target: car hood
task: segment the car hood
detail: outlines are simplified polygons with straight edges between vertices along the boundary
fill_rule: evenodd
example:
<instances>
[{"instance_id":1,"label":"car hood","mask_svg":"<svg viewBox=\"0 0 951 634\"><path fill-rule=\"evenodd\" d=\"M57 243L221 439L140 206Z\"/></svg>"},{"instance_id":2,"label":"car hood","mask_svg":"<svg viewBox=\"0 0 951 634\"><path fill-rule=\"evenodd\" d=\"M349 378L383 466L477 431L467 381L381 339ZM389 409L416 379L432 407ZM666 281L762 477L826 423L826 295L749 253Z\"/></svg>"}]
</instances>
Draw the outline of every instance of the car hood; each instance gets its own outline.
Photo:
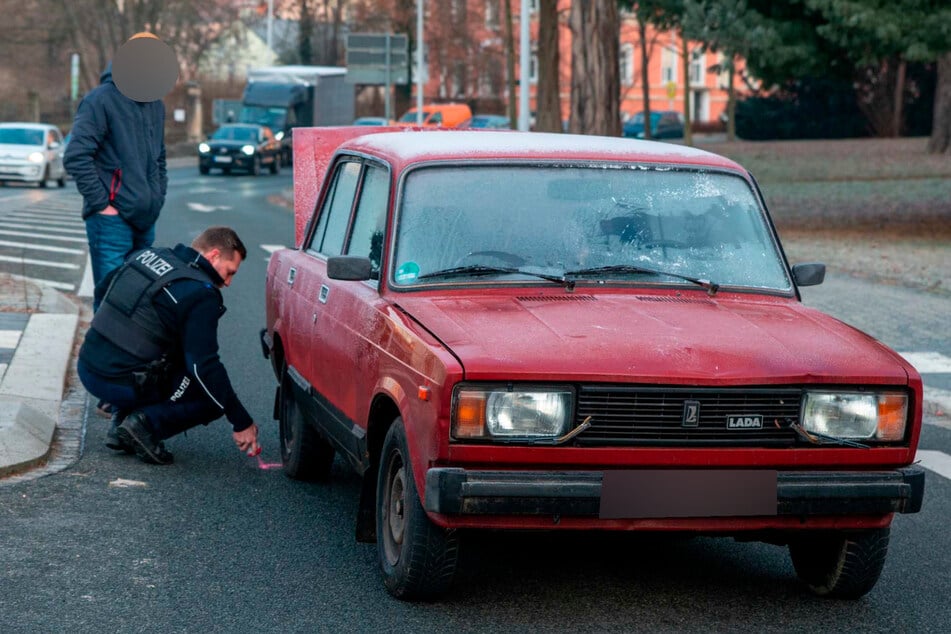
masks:
<instances>
[{"instance_id":1,"label":"car hood","mask_svg":"<svg viewBox=\"0 0 951 634\"><path fill-rule=\"evenodd\" d=\"M244 146L249 145L257 147L257 143L253 141L220 140L210 140L205 142L212 148L225 148L238 149Z\"/></svg>"},{"instance_id":2,"label":"car hood","mask_svg":"<svg viewBox=\"0 0 951 634\"><path fill-rule=\"evenodd\" d=\"M0 144L0 160L26 160L29 155L34 152L44 152L43 146L36 146L16 144Z\"/></svg>"},{"instance_id":3,"label":"car hood","mask_svg":"<svg viewBox=\"0 0 951 634\"><path fill-rule=\"evenodd\" d=\"M442 298L407 297L399 299L399 306L442 341L461 360L467 380L510 378L668 383L813 383L847 381L886 384L906 384L911 368L899 356L869 336L837 320L787 298L739 299L698 294L662 295L528 295L520 297L476 296L471 295Z\"/></svg>"}]
</instances>

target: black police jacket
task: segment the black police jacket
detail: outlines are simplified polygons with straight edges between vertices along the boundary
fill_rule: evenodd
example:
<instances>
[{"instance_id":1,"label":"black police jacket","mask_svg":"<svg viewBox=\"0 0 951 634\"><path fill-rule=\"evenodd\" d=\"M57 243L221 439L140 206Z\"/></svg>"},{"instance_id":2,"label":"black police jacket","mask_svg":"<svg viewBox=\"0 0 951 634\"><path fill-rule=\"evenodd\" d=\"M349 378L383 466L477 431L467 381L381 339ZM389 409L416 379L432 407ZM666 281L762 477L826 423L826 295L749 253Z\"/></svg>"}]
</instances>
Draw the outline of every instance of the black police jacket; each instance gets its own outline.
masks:
<instances>
[{"instance_id":1,"label":"black police jacket","mask_svg":"<svg viewBox=\"0 0 951 634\"><path fill-rule=\"evenodd\" d=\"M218 287L223 281L211 264L195 250L179 243L173 250L161 249L147 250L160 255L158 259L147 256L137 264L156 267L151 278L144 274L138 275L140 295L151 297L150 303L157 321L151 341L165 340L165 353L171 364L189 374L223 412L236 432L245 429L254 422L235 393L218 354L217 329L218 321L225 311ZM133 262L145 252L131 255L126 264L111 273L102 283L108 289L80 350L80 358L88 368L105 378L127 379L133 372L142 371L153 357L142 355L143 348L127 349L126 342L103 325L115 323L115 319L101 319L100 316L123 273L136 266ZM139 327L149 322L139 314ZM177 269L172 271L181 262L188 275Z\"/></svg>"}]
</instances>

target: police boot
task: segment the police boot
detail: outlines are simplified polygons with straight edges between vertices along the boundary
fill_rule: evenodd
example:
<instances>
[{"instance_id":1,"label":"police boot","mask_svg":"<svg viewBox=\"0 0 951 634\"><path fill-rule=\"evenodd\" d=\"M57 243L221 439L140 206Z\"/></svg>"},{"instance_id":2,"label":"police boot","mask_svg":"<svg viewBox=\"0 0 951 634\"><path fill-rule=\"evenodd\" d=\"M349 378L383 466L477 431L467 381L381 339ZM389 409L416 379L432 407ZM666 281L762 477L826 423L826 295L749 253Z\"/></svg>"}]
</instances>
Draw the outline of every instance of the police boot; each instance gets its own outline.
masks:
<instances>
[{"instance_id":1,"label":"police boot","mask_svg":"<svg viewBox=\"0 0 951 634\"><path fill-rule=\"evenodd\" d=\"M141 460L149 464L164 465L171 464L174 458L172 453L165 449L164 444L156 438L149 425L147 418L143 412L137 411L128 415L117 428L117 433L121 441L126 442L133 446L136 454Z\"/></svg>"},{"instance_id":2,"label":"police boot","mask_svg":"<svg viewBox=\"0 0 951 634\"><path fill-rule=\"evenodd\" d=\"M110 449L124 452L128 454L135 454L135 446L124 441L119 435L117 430L124 417L117 411L112 414L110 427L106 435L105 445Z\"/></svg>"}]
</instances>

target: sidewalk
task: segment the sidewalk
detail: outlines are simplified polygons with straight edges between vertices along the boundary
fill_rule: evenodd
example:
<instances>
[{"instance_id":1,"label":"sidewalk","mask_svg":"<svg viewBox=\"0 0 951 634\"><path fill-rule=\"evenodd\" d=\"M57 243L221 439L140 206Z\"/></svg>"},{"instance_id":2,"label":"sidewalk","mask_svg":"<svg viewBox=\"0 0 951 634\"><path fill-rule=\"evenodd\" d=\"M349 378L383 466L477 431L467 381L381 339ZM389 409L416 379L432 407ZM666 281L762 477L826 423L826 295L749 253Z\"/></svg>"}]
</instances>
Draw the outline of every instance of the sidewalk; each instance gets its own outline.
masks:
<instances>
[{"instance_id":1,"label":"sidewalk","mask_svg":"<svg viewBox=\"0 0 951 634\"><path fill-rule=\"evenodd\" d=\"M49 455L54 432L59 421L61 404L79 322L80 308L74 301L55 290L9 274L0 274L0 400L0 476L16 473L43 462Z\"/></svg>"}]
</instances>

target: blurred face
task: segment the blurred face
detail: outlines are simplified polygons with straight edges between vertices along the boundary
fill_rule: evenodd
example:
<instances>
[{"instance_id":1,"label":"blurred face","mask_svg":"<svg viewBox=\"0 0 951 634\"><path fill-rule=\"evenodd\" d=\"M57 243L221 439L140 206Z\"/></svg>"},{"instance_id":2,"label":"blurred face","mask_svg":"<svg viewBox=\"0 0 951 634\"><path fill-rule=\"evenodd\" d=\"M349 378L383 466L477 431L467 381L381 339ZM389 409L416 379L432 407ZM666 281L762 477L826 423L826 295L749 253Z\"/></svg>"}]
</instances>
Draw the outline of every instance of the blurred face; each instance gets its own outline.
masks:
<instances>
[{"instance_id":1,"label":"blurred face","mask_svg":"<svg viewBox=\"0 0 951 634\"><path fill-rule=\"evenodd\" d=\"M223 281L222 285L226 287L230 285L233 278L237 272L242 261L240 254L236 252L229 258L225 258L219 249L215 248L202 254L212 265Z\"/></svg>"}]
</instances>

